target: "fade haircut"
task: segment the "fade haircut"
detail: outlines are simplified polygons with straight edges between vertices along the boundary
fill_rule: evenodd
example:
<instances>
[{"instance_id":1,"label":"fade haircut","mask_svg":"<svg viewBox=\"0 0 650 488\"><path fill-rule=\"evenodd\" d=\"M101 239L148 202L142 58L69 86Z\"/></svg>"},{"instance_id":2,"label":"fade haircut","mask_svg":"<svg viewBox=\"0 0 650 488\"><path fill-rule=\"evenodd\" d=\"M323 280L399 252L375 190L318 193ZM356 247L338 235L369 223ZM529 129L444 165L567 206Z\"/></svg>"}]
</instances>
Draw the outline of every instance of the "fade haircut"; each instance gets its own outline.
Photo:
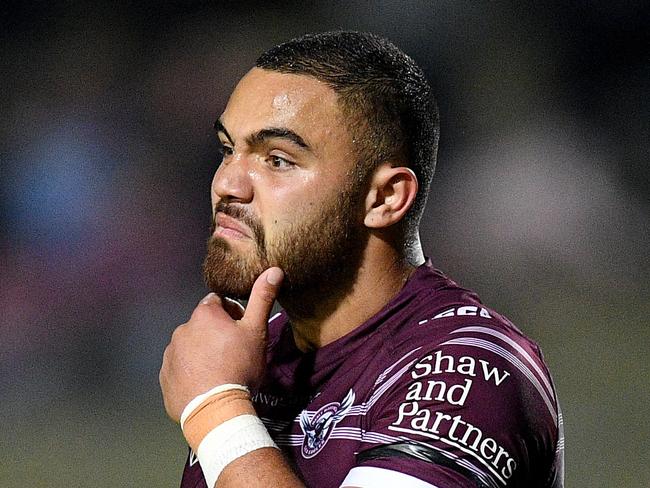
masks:
<instances>
[{"instance_id":1,"label":"fade haircut","mask_svg":"<svg viewBox=\"0 0 650 488\"><path fill-rule=\"evenodd\" d=\"M283 73L311 76L327 84L336 92L357 149L358 163L357 176L365 181L368 174L383 162L390 162L395 166L407 166L413 170L419 182L418 195L404 222L407 240L416 236L435 168L439 133L439 116L436 102L423 72L415 62L388 40L372 34L349 31L337 31L306 35L271 48L260 56L256 62L256 67Z\"/></svg>"}]
</instances>

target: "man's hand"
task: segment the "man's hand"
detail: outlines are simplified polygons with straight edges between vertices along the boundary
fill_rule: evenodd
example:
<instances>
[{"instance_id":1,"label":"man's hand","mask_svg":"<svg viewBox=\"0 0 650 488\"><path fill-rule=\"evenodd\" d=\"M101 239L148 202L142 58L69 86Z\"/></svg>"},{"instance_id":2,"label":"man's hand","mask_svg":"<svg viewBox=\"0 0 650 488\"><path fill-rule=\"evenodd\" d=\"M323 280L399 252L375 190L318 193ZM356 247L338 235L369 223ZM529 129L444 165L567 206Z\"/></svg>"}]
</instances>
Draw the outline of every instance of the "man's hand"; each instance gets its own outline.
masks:
<instances>
[{"instance_id":1,"label":"man's hand","mask_svg":"<svg viewBox=\"0 0 650 488\"><path fill-rule=\"evenodd\" d=\"M215 294L210 294L203 299L194 310L188 322L176 328L164 353L159 377L165 408L171 419L178 422L183 409L195 397L221 384L232 383L255 387L260 382L264 373L268 318L283 278L283 272L278 268L271 268L263 272L254 283L246 310L234 301L222 299Z\"/></svg>"}]
</instances>

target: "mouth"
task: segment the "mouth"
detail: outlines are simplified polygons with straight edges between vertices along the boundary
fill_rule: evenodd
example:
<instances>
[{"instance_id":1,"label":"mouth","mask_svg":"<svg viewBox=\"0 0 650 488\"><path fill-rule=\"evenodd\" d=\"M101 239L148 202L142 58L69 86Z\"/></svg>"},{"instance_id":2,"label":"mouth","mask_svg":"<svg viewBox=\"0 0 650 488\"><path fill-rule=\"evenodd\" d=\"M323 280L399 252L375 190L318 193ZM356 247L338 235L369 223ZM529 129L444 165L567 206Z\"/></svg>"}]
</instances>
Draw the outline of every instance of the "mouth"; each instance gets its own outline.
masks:
<instances>
[{"instance_id":1,"label":"mouth","mask_svg":"<svg viewBox=\"0 0 650 488\"><path fill-rule=\"evenodd\" d=\"M242 240L245 239L252 239L252 234L249 228L237 220L223 213L220 212L216 214L216 223L215 230L213 235L234 239Z\"/></svg>"}]
</instances>

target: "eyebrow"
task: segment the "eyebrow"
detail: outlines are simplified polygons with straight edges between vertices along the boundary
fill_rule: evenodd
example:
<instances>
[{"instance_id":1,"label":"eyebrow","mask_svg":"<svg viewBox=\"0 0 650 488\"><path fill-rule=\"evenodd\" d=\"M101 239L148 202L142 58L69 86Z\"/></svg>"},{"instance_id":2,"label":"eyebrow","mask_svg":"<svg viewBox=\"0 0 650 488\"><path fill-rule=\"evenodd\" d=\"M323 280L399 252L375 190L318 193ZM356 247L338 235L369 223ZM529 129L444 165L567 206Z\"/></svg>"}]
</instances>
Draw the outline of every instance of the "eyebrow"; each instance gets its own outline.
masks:
<instances>
[{"instance_id":1,"label":"eyebrow","mask_svg":"<svg viewBox=\"0 0 650 488\"><path fill-rule=\"evenodd\" d=\"M223 133L231 144L235 144L234 143L231 136L230 136L228 132L223 125L220 119L217 119L214 124L214 130L218 133Z\"/></svg>"},{"instance_id":2,"label":"eyebrow","mask_svg":"<svg viewBox=\"0 0 650 488\"><path fill-rule=\"evenodd\" d=\"M286 140L294 144L303 149L310 150L312 149L310 147L299 134L287 128L279 127L272 127L262 129L246 137L247 144L252 145L257 145L262 143L269 139L277 138ZM213 126L217 133L222 132L231 144L234 144L233 140L225 128L221 120L217 120Z\"/></svg>"}]
</instances>

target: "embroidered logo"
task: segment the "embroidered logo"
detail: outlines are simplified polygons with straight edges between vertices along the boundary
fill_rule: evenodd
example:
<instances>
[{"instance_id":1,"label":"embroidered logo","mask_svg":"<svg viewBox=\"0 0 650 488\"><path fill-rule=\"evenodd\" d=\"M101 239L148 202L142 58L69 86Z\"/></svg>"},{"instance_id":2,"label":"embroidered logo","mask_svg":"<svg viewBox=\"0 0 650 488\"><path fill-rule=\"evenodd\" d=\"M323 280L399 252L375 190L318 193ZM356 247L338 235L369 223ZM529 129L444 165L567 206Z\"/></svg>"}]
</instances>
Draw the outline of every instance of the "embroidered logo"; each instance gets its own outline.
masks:
<instances>
[{"instance_id":1,"label":"embroidered logo","mask_svg":"<svg viewBox=\"0 0 650 488\"><path fill-rule=\"evenodd\" d=\"M304 458L308 459L316 456L325 445L336 424L344 418L354 403L355 395L351 388L341 403L333 402L325 405L315 412L311 418L306 411L302 411L300 415L300 425L305 435L302 445L302 454Z\"/></svg>"}]
</instances>

